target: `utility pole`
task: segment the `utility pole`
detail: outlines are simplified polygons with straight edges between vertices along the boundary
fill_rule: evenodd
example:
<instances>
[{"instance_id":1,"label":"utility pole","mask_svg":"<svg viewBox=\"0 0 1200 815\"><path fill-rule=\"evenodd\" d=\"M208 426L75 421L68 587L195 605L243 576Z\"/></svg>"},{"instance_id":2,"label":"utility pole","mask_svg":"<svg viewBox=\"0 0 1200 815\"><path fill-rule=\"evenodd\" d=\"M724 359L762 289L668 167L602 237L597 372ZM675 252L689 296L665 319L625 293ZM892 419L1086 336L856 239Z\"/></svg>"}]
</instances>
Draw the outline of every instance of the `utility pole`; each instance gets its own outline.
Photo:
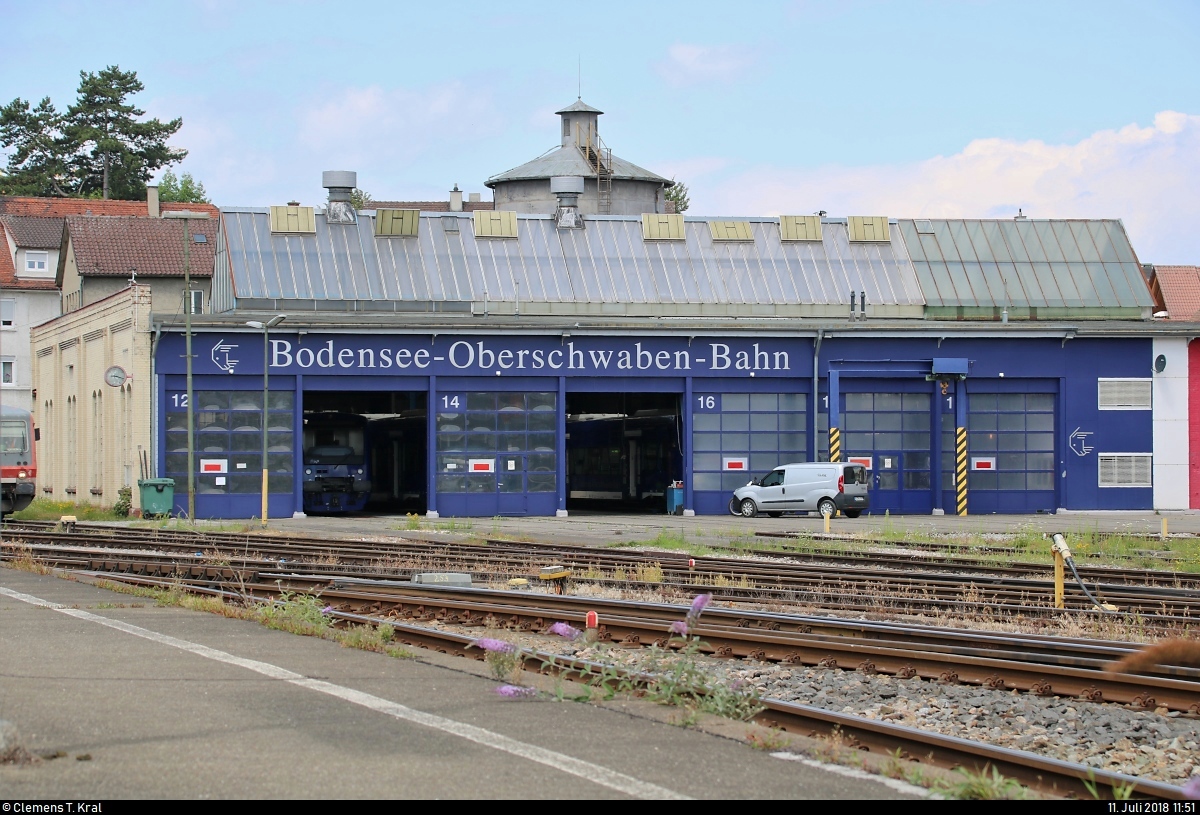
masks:
<instances>
[{"instance_id":1,"label":"utility pole","mask_svg":"<svg viewBox=\"0 0 1200 815\"><path fill-rule=\"evenodd\" d=\"M190 241L188 221L192 219L207 219L211 216L207 213L185 210L162 213L164 219L181 219L184 223L184 278L185 282L184 299L186 376L187 461L188 471L188 523L195 523L195 463L193 371L191 316L193 301L191 294L190 260L189 249Z\"/></svg>"}]
</instances>

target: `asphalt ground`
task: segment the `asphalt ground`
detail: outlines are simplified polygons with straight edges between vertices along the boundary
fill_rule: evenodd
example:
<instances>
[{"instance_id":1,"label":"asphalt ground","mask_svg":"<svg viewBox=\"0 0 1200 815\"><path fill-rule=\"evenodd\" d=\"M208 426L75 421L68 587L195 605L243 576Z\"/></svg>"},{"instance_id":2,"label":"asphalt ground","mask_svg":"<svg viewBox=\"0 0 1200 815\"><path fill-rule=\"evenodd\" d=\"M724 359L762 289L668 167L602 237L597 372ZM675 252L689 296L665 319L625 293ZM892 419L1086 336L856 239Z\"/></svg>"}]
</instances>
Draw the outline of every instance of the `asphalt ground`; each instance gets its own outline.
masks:
<instances>
[{"instance_id":1,"label":"asphalt ground","mask_svg":"<svg viewBox=\"0 0 1200 815\"><path fill-rule=\"evenodd\" d=\"M0 802L216 799L493 799L572 800L688 797L702 799L900 799L917 797L911 788L899 790L877 778L783 758L747 745L748 725L725 722L713 730L669 723L673 710L638 701L591 704L561 701L550 691L526 700L503 698L481 662L421 651L411 659L392 658L217 615L139 602L135 597L56 577L0 567L0 719L16 725L19 743L32 754L59 755L23 765L0 765Z\"/></svg>"},{"instance_id":2,"label":"asphalt ground","mask_svg":"<svg viewBox=\"0 0 1200 815\"><path fill-rule=\"evenodd\" d=\"M662 514L620 514L572 511L567 517L428 518L413 516L368 513L352 516L312 516L296 519L268 519L268 529L303 534L326 534L337 537L408 534L430 532L450 537L504 537L552 543L584 545L609 545L615 540L648 541L662 534L699 543L753 537L757 532L821 534L825 529L823 517L791 513L779 518L760 516L750 519L731 516L681 516ZM901 536L910 532L916 535L977 535L1062 532L1069 537L1092 532L1161 535L1165 519L1167 534L1200 535L1200 511L1159 512L1063 512L1056 514L1018 515L935 516L917 515L837 517L830 520L829 529L832 534Z\"/></svg>"}]
</instances>

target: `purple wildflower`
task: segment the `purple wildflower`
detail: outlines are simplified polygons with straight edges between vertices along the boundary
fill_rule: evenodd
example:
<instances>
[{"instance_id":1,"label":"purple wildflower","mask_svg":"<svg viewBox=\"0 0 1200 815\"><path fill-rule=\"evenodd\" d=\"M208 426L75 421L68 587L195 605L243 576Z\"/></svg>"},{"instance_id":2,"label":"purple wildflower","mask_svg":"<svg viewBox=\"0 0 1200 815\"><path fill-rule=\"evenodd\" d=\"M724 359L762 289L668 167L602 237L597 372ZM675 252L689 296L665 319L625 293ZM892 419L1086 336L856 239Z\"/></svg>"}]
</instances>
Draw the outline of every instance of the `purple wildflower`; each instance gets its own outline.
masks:
<instances>
[{"instance_id":1,"label":"purple wildflower","mask_svg":"<svg viewBox=\"0 0 1200 815\"><path fill-rule=\"evenodd\" d=\"M704 594L696 596L692 603L690 611L688 613L688 617L692 619L697 618L711 602L712 598L712 594Z\"/></svg>"},{"instance_id":2,"label":"purple wildflower","mask_svg":"<svg viewBox=\"0 0 1200 815\"><path fill-rule=\"evenodd\" d=\"M1185 798L1193 800L1200 800L1200 775L1194 775L1182 788L1182 792Z\"/></svg>"},{"instance_id":3,"label":"purple wildflower","mask_svg":"<svg viewBox=\"0 0 1200 815\"><path fill-rule=\"evenodd\" d=\"M322 609L321 612L324 615L328 615L333 611L333 607L330 605L328 605Z\"/></svg>"},{"instance_id":4,"label":"purple wildflower","mask_svg":"<svg viewBox=\"0 0 1200 815\"><path fill-rule=\"evenodd\" d=\"M669 630L671 634L676 634L682 636L687 636L689 628L688 622L684 620L678 620L672 623Z\"/></svg>"},{"instance_id":5,"label":"purple wildflower","mask_svg":"<svg viewBox=\"0 0 1200 815\"><path fill-rule=\"evenodd\" d=\"M469 644L489 652L511 653L515 650L515 646L507 641L492 638L480 638Z\"/></svg>"},{"instance_id":6,"label":"purple wildflower","mask_svg":"<svg viewBox=\"0 0 1200 815\"><path fill-rule=\"evenodd\" d=\"M536 695L536 689L510 685L502 685L495 689L497 694L506 698L517 698L530 697Z\"/></svg>"},{"instance_id":7,"label":"purple wildflower","mask_svg":"<svg viewBox=\"0 0 1200 815\"><path fill-rule=\"evenodd\" d=\"M581 631L564 622L556 622L548 628L548 633L554 634L569 640L575 640L581 635Z\"/></svg>"}]
</instances>

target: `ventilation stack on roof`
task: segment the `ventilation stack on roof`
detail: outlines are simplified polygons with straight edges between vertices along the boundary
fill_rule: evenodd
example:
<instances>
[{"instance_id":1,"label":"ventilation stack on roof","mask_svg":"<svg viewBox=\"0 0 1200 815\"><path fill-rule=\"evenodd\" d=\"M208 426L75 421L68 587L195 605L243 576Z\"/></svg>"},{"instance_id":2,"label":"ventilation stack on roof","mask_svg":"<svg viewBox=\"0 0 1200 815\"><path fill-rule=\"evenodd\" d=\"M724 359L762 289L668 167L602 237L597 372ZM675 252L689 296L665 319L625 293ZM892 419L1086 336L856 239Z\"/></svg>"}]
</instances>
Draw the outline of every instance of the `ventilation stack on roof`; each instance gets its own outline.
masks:
<instances>
[{"instance_id":1,"label":"ventilation stack on roof","mask_svg":"<svg viewBox=\"0 0 1200 815\"><path fill-rule=\"evenodd\" d=\"M497 209L540 214L555 213L559 207L556 195L549 188L550 179L556 177L583 177L587 183L577 203L580 212L589 215L640 215L644 213L660 213L662 209L662 191L675 183L614 155L599 138L597 121L602 112L579 100L556 113L561 117L561 140L559 146L533 160L505 172L492 176L485 184L494 191L494 204Z\"/></svg>"},{"instance_id":2,"label":"ventilation stack on roof","mask_svg":"<svg viewBox=\"0 0 1200 815\"><path fill-rule=\"evenodd\" d=\"M579 197L584 191L584 178L576 176L557 176L550 179L551 192L556 195L558 202L558 207L555 214L556 223L559 229L582 228L583 222L579 212L578 201Z\"/></svg>"},{"instance_id":3,"label":"ventilation stack on roof","mask_svg":"<svg viewBox=\"0 0 1200 815\"><path fill-rule=\"evenodd\" d=\"M160 208L159 189L157 185L147 185L147 213L149 217L154 218L160 217Z\"/></svg>"},{"instance_id":4,"label":"ventilation stack on roof","mask_svg":"<svg viewBox=\"0 0 1200 815\"><path fill-rule=\"evenodd\" d=\"M322 186L328 189L328 206L326 214L326 222L332 224L352 224L356 222L356 213L350 197L357 184L356 172L351 171L323 171L322 176Z\"/></svg>"},{"instance_id":5,"label":"ventilation stack on roof","mask_svg":"<svg viewBox=\"0 0 1200 815\"><path fill-rule=\"evenodd\" d=\"M449 209L452 212L461 212L463 209L463 195L456 183L450 192Z\"/></svg>"}]
</instances>

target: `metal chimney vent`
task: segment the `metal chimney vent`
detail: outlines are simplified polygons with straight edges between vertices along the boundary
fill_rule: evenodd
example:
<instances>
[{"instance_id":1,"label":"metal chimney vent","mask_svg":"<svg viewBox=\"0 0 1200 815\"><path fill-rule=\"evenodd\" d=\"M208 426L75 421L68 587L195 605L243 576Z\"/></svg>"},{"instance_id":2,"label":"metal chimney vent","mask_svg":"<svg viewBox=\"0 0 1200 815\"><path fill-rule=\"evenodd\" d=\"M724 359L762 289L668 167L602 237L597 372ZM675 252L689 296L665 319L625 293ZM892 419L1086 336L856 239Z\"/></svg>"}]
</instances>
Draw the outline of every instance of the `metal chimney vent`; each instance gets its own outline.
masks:
<instances>
[{"instance_id":1,"label":"metal chimney vent","mask_svg":"<svg viewBox=\"0 0 1200 815\"><path fill-rule=\"evenodd\" d=\"M551 191L558 198L558 206L555 217L557 227L562 229L583 228L583 222L578 206L578 198L584 191L584 178L576 176L559 176L550 178Z\"/></svg>"},{"instance_id":2,"label":"metal chimney vent","mask_svg":"<svg viewBox=\"0 0 1200 815\"><path fill-rule=\"evenodd\" d=\"M326 215L327 223L352 224L356 222L356 213L351 200L351 195L357 184L356 173L352 171L323 171L322 176L322 185L329 190L328 203Z\"/></svg>"}]
</instances>

